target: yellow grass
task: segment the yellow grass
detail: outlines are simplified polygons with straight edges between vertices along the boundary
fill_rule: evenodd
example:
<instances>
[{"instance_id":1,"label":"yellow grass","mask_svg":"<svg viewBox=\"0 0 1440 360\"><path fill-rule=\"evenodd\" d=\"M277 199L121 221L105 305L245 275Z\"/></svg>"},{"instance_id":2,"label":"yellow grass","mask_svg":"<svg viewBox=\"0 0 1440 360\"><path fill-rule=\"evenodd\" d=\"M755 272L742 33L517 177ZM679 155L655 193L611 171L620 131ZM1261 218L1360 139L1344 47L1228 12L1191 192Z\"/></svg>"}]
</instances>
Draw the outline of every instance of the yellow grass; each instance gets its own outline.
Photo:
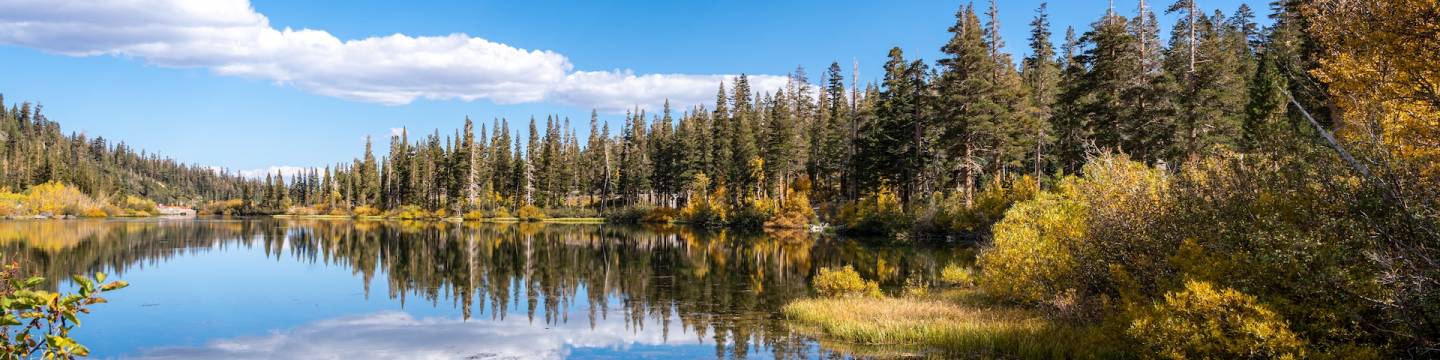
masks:
<instances>
[{"instance_id":1,"label":"yellow grass","mask_svg":"<svg viewBox=\"0 0 1440 360\"><path fill-rule=\"evenodd\" d=\"M951 357L1054 358L1109 358L1117 355L1114 345L1096 328L1082 328L1054 323L1035 313L1014 307L986 304L974 290L947 290L931 296L897 298L893 297L871 298L856 297L840 298L806 299L795 301L784 307L783 313L797 330L819 338L824 343L837 343L850 346L874 347L887 350L882 357L924 355ZM897 349L908 349L907 353L892 353Z\"/></svg>"}]
</instances>

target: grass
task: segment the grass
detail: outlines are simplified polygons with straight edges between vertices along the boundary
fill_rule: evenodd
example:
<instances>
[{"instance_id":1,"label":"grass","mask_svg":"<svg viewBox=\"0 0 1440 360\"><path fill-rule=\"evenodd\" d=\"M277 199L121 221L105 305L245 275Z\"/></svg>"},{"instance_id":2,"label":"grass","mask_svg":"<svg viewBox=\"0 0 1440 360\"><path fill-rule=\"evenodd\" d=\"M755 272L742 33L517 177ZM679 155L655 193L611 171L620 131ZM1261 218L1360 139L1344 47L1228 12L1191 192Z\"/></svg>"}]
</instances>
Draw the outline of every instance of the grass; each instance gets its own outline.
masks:
<instances>
[{"instance_id":1,"label":"grass","mask_svg":"<svg viewBox=\"0 0 1440 360\"><path fill-rule=\"evenodd\" d=\"M1124 357L1117 344L1098 327L1085 327L1055 323L1038 314L1016 307L988 303L981 294L973 290L945 290L925 297L837 298L798 299L783 308L784 315L798 331L818 338L829 347L860 351L857 355L882 357L937 356L951 358L1107 358Z\"/></svg>"}]
</instances>

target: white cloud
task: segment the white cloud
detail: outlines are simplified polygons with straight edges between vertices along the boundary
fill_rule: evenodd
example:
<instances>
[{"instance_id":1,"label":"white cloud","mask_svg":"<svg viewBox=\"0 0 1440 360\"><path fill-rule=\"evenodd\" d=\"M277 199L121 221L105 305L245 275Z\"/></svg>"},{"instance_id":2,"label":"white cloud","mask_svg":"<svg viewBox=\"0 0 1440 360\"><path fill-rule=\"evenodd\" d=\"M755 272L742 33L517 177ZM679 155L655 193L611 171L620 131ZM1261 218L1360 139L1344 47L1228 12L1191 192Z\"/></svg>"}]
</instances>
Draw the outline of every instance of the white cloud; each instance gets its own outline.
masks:
<instances>
[{"instance_id":1,"label":"white cloud","mask_svg":"<svg viewBox=\"0 0 1440 360\"><path fill-rule=\"evenodd\" d=\"M537 324L518 316L502 320L484 321L431 318L417 319L405 312L383 312L369 315L319 321L263 336L214 340L203 346L159 348L143 351L135 358L144 359L406 359L564 359L572 348L614 348L640 344L699 344L693 336L677 336L668 339L658 330L661 326L648 326L641 330L628 326L620 315L597 322L594 328L579 323Z\"/></svg>"},{"instance_id":2,"label":"white cloud","mask_svg":"<svg viewBox=\"0 0 1440 360\"><path fill-rule=\"evenodd\" d=\"M269 80L326 96L391 105L405 105L417 99L471 101L484 98L499 103L525 103L554 99L567 104L618 112L636 105L657 108L666 97L685 106L712 101L716 84L729 76L715 75L659 74L636 75L629 71L575 71L565 55L546 50L528 50L459 33L442 36L411 36L400 34L343 41L325 30L276 28L246 0L0 0L0 44L17 45L70 56L108 55L137 58L158 66L206 68L217 74ZM783 84L783 77L755 76L752 83L768 85Z\"/></svg>"}]
</instances>

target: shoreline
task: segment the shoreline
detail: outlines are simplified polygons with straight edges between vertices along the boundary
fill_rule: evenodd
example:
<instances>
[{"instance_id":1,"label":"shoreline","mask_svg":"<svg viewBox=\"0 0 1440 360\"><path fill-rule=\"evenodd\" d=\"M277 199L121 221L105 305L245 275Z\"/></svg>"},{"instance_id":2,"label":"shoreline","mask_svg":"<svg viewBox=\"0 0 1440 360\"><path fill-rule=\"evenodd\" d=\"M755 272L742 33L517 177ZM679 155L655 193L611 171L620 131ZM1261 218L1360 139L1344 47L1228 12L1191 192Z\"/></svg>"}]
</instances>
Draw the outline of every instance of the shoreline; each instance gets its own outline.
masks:
<instances>
[{"instance_id":1,"label":"shoreline","mask_svg":"<svg viewBox=\"0 0 1440 360\"><path fill-rule=\"evenodd\" d=\"M495 218L467 219L460 217L405 219L391 217L379 216L322 215L268 215L268 217L280 219L301 219L324 220L367 220L404 221L457 222L502 223L518 223L527 222L550 223L579 224L602 224L608 222L606 218L596 217L581 217L547 218L531 221L523 221L517 217Z\"/></svg>"}]
</instances>

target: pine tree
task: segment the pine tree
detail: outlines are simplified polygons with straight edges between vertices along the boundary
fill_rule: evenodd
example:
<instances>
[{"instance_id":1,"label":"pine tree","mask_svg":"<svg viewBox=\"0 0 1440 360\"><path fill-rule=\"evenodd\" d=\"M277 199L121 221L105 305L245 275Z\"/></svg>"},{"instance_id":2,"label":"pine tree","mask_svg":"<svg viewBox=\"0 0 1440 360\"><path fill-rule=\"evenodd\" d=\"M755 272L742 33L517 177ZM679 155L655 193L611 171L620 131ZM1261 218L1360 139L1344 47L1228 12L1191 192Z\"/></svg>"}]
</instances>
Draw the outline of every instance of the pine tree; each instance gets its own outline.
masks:
<instances>
[{"instance_id":1,"label":"pine tree","mask_svg":"<svg viewBox=\"0 0 1440 360\"><path fill-rule=\"evenodd\" d=\"M1055 113L1054 106L1060 90L1061 72L1060 64L1056 59L1057 54L1050 40L1051 33L1047 10L1047 3L1042 3L1036 10L1036 14L1031 23L1030 46L1031 54L1022 61L1022 78L1029 94L1030 104L1034 111L1031 115L1036 121L1031 142L1034 143L1032 167L1037 178L1043 175L1051 156L1046 153L1046 148L1053 140L1053 126L1052 119Z\"/></svg>"}]
</instances>

